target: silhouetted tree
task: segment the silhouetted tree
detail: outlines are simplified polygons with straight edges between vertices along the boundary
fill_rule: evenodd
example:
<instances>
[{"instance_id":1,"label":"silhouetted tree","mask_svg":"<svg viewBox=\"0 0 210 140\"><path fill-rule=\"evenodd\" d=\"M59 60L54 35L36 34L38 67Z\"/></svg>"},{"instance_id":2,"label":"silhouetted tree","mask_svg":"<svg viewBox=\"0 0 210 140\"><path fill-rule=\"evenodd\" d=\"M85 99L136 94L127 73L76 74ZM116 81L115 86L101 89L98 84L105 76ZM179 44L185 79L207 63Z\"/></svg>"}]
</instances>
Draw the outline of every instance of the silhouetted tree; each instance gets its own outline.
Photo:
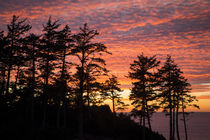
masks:
<instances>
[{"instance_id":1,"label":"silhouetted tree","mask_svg":"<svg viewBox=\"0 0 210 140\"><path fill-rule=\"evenodd\" d=\"M57 30L60 25L59 23L58 25L58 21L52 21L51 16L46 24L47 25L43 25L43 33L44 33L41 40L41 44L39 48L40 52L41 59L39 65L40 63L40 68L44 82L42 98L43 98L43 118L42 127L45 128L46 122L46 109L48 100L47 97L49 93L48 94L48 90L49 82L52 82L53 70L54 70L56 65L54 62L58 57L56 53L58 52L59 47L57 43L58 30L57 32ZM51 81L48 79L51 78Z\"/></svg>"},{"instance_id":2,"label":"silhouetted tree","mask_svg":"<svg viewBox=\"0 0 210 140\"><path fill-rule=\"evenodd\" d=\"M179 114L180 100L180 95L182 87L183 81L182 83L182 79L185 78L180 75L179 78L178 77L176 84L177 82L177 88L175 90L175 98L174 102L176 110L176 127L177 139L180 140L179 129L179 121L178 123L179 119Z\"/></svg>"},{"instance_id":3,"label":"silhouetted tree","mask_svg":"<svg viewBox=\"0 0 210 140\"><path fill-rule=\"evenodd\" d=\"M0 87L1 91L0 92L1 99L3 98L5 89L6 77L6 71L5 67L6 69L6 64L7 62L5 61L7 56L7 53L6 46L8 42L6 41L6 37L4 36L4 32L2 31L0 31L0 81L1 79Z\"/></svg>"},{"instance_id":4,"label":"silhouetted tree","mask_svg":"<svg viewBox=\"0 0 210 140\"><path fill-rule=\"evenodd\" d=\"M56 80L56 86L58 89L56 97L57 97L57 103L58 107L57 116L57 128L61 127L60 126L60 118L61 102L64 109L64 128L66 125L66 108L67 104L66 97L70 87L69 88L68 83L70 80L70 72L66 69L69 69L72 63L66 60L68 56L69 56L73 53L71 53L71 48L73 47L73 43L71 31L69 26L67 24L58 34L58 39L57 43L59 47L58 49L59 54L59 58L61 62L61 66L59 66L60 70L58 76L58 77Z\"/></svg>"},{"instance_id":5,"label":"silhouetted tree","mask_svg":"<svg viewBox=\"0 0 210 140\"><path fill-rule=\"evenodd\" d=\"M94 43L90 42L99 34L96 30L90 30L87 25L88 24L84 24L84 27L80 28L80 32L73 37L74 41L75 41L75 45L72 51L77 58L78 58L79 62L77 65L77 72L79 83L79 92L78 97L79 115L79 135L80 139L83 139L83 109L84 101L83 99L85 91L85 83L87 80L85 76L85 72L87 72L87 65L91 65L91 71L89 72L92 72L96 70L99 73L101 73L106 70L104 66L105 66L105 62L101 57L102 53L109 53L107 52L107 48L104 44L100 43Z\"/></svg>"},{"instance_id":6,"label":"silhouetted tree","mask_svg":"<svg viewBox=\"0 0 210 140\"><path fill-rule=\"evenodd\" d=\"M24 36L31 28L32 27L28 24L26 22L27 19L19 20L19 17L14 15L11 22L7 27L8 31L6 39L8 42L6 49L7 49L7 67L7 75L6 92L7 97L9 93L10 81L11 70L13 69L13 66L17 66L17 71L15 83L15 87L16 89L16 85L17 79L20 71L20 65L22 62L23 58L23 54L21 54L22 50L21 48L22 46Z\"/></svg>"},{"instance_id":7,"label":"silhouetted tree","mask_svg":"<svg viewBox=\"0 0 210 140\"><path fill-rule=\"evenodd\" d=\"M142 54L137 57L137 59L130 65L131 72L129 72L129 78L131 78L131 79L136 81L132 83L133 85L130 96L130 100L133 100L132 105L134 105L134 109L133 113L137 113L143 117L143 127L145 127L145 117L147 117L149 127L151 130L151 126L150 119L151 113L153 113L159 107L155 104L149 104L150 101L154 101L156 99L156 95L155 88L157 85L156 79L157 80L156 72L152 70L155 70L159 65L160 61L159 61L154 57L156 56L148 57L147 57ZM139 113L137 112L140 111Z\"/></svg>"},{"instance_id":8,"label":"silhouetted tree","mask_svg":"<svg viewBox=\"0 0 210 140\"><path fill-rule=\"evenodd\" d=\"M84 102L87 102L88 109L88 113L90 108L91 102L92 104L93 105L100 104L101 102L102 101L98 98L100 93L99 94L100 87L101 89L101 85L97 80L97 76L99 76L99 75L95 73L95 69L93 64L92 66L92 62L89 62L89 64L86 64L86 66L84 74L85 80L84 84L85 90L86 95L85 96L87 101Z\"/></svg>"},{"instance_id":9,"label":"silhouetted tree","mask_svg":"<svg viewBox=\"0 0 210 140\"><path fill-rule=\"evenodd\" d=\"M184 101L190 103L188 102L192 102L194 97L191 96L185 93L186 97L182 96L183 92L185 92L189 91L189 88L188 88L190 84L185 81L187 81L183 76L182 77L183 73L174 62L175 61L171 59L171 56L167 56L166 62L165 63L163 67L159 70L160 80L160 87L161 93L158 95L162 98L161 101L160 105L163 107L164 111L165 112L169 112L169 117L170 117L169 121L170 127L170 140L174 140L175 138L175 129L176 127L177 137L179 139L180 139L178 126L178 122L179 118L178 115L180 106L182 106L181 102ZM191 98L188 101L187 97Z\"/></svg>"},{"instance_id":10,"label":"silhouetted tree","mask_svg":"<svg viewBox=\"0 0 210 140\"><path fill-rule=\"evenodd\" d=\"M119 85L120 85L118 81L117 82L117 77L113 75L110 77L109 78L109 79L105 81L104 86L105 90L105 94L108 98L109 99L112 101L112 107L114 116L116 116L116 111L115 111L117 106L121 107L119 109L125 106L124 102L121 101L121 97L122 99L120 92L124 91L120 89Z\"/></svg>"},{"instance_id":11,"label":"silhouetted tree","mask_svg":"<svg viewBox=\"0 0 210 140\"><path fill-rule=\"evenodd\" d=\"M79 132L79 139L83 139L83 122L85 119L85 131L87 134L86 139L102 139L107 136L111 138L124 139L140 139L142 130L128 115L116 115L115 110L124 108L125 104L121 101L119 84L115 76L110 77L104 84L104 77L106 77L108 72L105 61L102 57L102 54L110 54L104 44L100 43L94 43L93 40L99 33L95 30L90 30L86 23L76 35L72 35L71 30L67 24L60 31L58 21L52 21L50 17L47 23L43 25L42 35L26 34L32 28L26 21L26 19L20 20L18 16L14 16L9 26L7 34L0 30L0 110L0 124L1 129L0 134L1 138L12 139L52 139L74 139L76 131L75 129L78 124ZM144 129L144 133L146 138L150 137L156 139L164 139L164 137L152 132L148 129ZM113 106L113 114L108 105L101 105L105 99L105 94L112 100ZM150 104L145 104L145 107L148 108L147 112L152 112ZM112 123L106 123L115 121L115 131L112 133ZM84 118L83 113L87 114L92 117ZM64 129L59 129L63 123ZM74 59L75 55L78 59ZM114 134L114 137L109 134ZM127 134L122 132L128 132Z\"/></svg>"},{"instance_id":12,"label":"silhouetted tree","mask_svg":"<svg viewBox=\"0 0 210 140\"><path fill-rule=\"evenodd\" d=\"M178 140L180 139L179 132L179 128L178 124L179 124L178 120L179 120L178 114L179 112L179 108L182 108L182 113L184 126L185 134L185 139L188 140L187 128L186 117L186 113L187 115L190 113L185 112L185 109L189 106L194 107L198 109L199 109L199 106L195 103L199 100L196 99L196 96L193 96L189 94L191 90L191 85L192 84L188 83L187 79L186 79L183 77L181 77L178 84L178 88L176 89L177 95L177 103L176 110L177 108L176 120L176 124L177 136Z\"/></svg>"},{"instance_id":13,"label":"silhouetted tree","mask_svg":"<svg viewBox=\"0 0 210 140\"><path fill-rule=\"evenodd\" d=\"M35 94L37 91L37 70L38 60L40 57L39 53L40 41L40 36L34 34L30 34L30 35L26 37L26 44L27 48L26 50L28 65L28 69L25 70L25 72L28 76L27 77L27 85L28 91L30 95L31 99L30 98L31 106L31 115L30 115L32 123L34 122L34 98Z\"/></svg>"},{"instance_id":14,"label":"silhouetted tree","mask_svg":"<svg viewBox=\"0 0 210 140\"><path fill-rule=\"evenodd\" d=\"M174 106L173 104L174 94L173 90L174 90L176 85L175 84L177 80L177 75L176 75L179 70L177 66L171 58L171 56L167 56L167 59L163 67L159 70L159 74L161 75L161 82L162 80L161 87L161 95L162 99L160 104L165 106L163 108L165 112L169 109L169 113L170 119L169 118L170 130L170 140L173 140L174 138L174 125L173 120L174 118L172 113L173 113Z\"/></svg>"}]
</instances>

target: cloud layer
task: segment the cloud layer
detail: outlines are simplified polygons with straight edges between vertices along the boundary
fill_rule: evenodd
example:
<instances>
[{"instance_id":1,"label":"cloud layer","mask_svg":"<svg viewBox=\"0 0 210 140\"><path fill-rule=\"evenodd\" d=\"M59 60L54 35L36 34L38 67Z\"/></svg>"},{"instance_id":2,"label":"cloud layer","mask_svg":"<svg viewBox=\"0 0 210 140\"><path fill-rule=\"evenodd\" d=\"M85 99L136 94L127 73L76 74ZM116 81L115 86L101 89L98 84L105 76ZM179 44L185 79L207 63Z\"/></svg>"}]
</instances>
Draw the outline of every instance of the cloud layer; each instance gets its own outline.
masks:
<instances>
[{"instance_id":1,"label":"cloud layer","mask_svg":"<svg viewBox=\"0 0 210 140\"><path fill-rule=\"evenodd\" d=\"M125 78L129 70L129 65L142 51L146 55L156 55L160 60L164 60L169 53L174 58L176 63L182 68L186 76L193 85L193 93L203 93L207 98L206 94L210 95L210 86L208 85L201 89L200 83L210 83L210 9L210 2L207 0L132 0L134 1L126 0L29 0L0 0L0 29L5 30L7 25L11 19L12 15L16 14L24 18L28 18L30 23L33 25L33 31L39 34L43 24L46 22L50 15L55 19L59 19L61 24L69 24L73 31L78 31L79 26L85 23L89 24L91 28L97 29L101 34L97 39L97 40L107 45L109 49L113 54L112 56L105 56L108 68L112 70L112 73L116 74L123 85L123 87L129 87L131 82Z\"/></svg>"}]
</instances>

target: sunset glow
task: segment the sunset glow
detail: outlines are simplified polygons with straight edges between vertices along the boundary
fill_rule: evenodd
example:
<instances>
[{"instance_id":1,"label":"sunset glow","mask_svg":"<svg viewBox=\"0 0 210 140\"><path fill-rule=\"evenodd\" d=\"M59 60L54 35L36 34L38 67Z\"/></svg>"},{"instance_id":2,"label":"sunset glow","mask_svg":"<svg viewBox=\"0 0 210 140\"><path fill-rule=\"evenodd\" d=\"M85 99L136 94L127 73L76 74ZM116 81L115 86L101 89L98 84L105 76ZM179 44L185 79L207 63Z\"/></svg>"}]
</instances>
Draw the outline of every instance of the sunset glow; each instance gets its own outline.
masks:
<instances>
[{"instance_id":1,"label":"sunset glow","mask_svg":"<svg viewBox=\"0 0 210 140\"><path fill-rule=\"evenodd\" d=\"M127 77L130 65L142 51L147 56L156 55L159 60L163 63L168 53L183 71L185 76L192 85L192 95L195 95L199 101L200 110L189 110L194 111L210 112L210 1L206 0L29 0L1 0L0 9L0 30L5 30L13 15L21 16L19 18L27 18L29 23L33 26L31 32L39 34L42 29L42 25L47 22L49 16L52 16L53 20L58 20L63 25L68 24L73 32L74 33L78 32L80 26L86 23L92 28L98 30L100 34L97 38L97 41L104 43L112 54L104 56L109 70L117 76L122 88L124 89L123 96L127 98L123 99L128 102L129 89L131 88L131 82Z\"/></svg>"}]
</instances>

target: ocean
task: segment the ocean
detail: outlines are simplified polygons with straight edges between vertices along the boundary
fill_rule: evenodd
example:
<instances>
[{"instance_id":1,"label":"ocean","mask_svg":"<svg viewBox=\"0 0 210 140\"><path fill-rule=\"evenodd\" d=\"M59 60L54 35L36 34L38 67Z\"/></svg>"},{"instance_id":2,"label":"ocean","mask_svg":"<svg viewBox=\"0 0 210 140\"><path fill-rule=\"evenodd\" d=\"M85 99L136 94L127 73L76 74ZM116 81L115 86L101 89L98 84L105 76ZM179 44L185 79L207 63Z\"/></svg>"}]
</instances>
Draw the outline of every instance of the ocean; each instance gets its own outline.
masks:
<instances>
[{"instance_id":1,"label":"ocean","mask_svg":"<svg viewBox=\"0 0 210 140\"><path fill-rule=\"evenodd\" d=\"M190 114L188 118L187 116L188 139L189 140L210 140L210 112L197 112ZM160 113L160 112L158 113L154 113L154 115L152 117L152 123L151 121L153 131L155 131L164 136L168 140L169 138L169 117L166 117L164 113ZM184 126L182 120L180 120L179 123L180 136L181 140L185 140ZM178 117L182 118L181 115Z\"/></svg>"}]
</instances>

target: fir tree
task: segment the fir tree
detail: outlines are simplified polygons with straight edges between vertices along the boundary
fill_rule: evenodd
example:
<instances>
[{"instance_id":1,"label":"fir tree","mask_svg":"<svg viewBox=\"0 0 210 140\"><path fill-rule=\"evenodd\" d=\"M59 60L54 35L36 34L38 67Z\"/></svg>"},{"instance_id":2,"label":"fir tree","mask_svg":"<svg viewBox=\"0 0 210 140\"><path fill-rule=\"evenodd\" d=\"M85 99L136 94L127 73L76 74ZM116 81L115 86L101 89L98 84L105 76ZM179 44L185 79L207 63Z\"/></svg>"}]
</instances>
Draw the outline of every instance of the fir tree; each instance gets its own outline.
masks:
<instances>
[{"instance_id":1,"label":"fir tree","mask_svg":"<svg viewBox=\"0 0 210 140\"><path fill-rule=\"evenodd\" d=\"M38 92L37 88L38 86L37 81L38 77L38 73L37 69L38 61L40 57L39 52L39 48L41 44L40 43L40 36L34 34L30 34L30 35L26 37L26 42L27 52L26 50L27 59L28 63L27 68L25 71L25 72L28 76L27 77L27 85L28 91L30 94L31 100L30 98L31 106L31 113L30 117L33 124L34 121L34 97L36 92Z\"/></svg>"},{"instance_id":2,"label":"fir tree","mask_svg":"<svg viewBox=\"0 0 210 140\"><path fill-rule=\"evenodd\" d=\"M143 120L143 127L145 127L145 121L147 117L149 127L151 130L151 125L150 120L151 114L159 107L155 104L151 103L149 105L149 102L151 102L155 100L156 99L156 95L155 88L157 85L156 79L157 81L156 72L152 70L156 70L159 65L160 61L159 61L154 57L156 56L148 57L147 57L142 54L137 57L137 59L130 65L131 72L129 72L129 78L131 78L131 79L136 81L132 83L133 85L130 96L130 100L133 100L132 105L134 105L134 108L133 113L137 113L142 116ZM139 114L138 112L139 110Z\"/></svg>"},{"instance_id":3,"label":"fir tree","mask_svg":"<svg viewBox=\"0 0 210 140\"><path fill-rule=\"evenodd\" d=\"M83 111L84 99L83 99L85 91L85 82L87 82L87 77L85 77L85 72L91 71L89 72L95 72L99 74L100 74L106 71L105 66L105 62L101 57L102 53L108 53L107 48L104 44L100 43L92 43L92 41L99 33L95 30L90 30L86 23L85 25L84 23L84 27L80 28L80 32L72 37L75 43L73 50L72 48L72 53L78 58L79 62L78 64L77 62L77 73L79 84L79 93L77 97L78 97L79 117L79 135L80 139L83 139ZM87 70L88 67L91 70Z\"/></svg>"},{"instance_id":4,"label":"fir tree","mask_svg":"<svg viewBox=\"0 0 210 140\"><path fill-rule=\"evenodd\" d=\"M56 95L57 99L56 99L58 107L57 116L57 128L60 128L60 123L61 103L62 101L62 106L64 109L64 114L66 114L66 109L67 103L66 98L68 91L69 93L70 88L68 84L69 81L70 83L71 78L70 73L72 72L68 71L68 70L72 64L69 60L67 62L67 58L72 54L71 51L73 44L72 36L70 28L67 24L61 31L59 31L57 40L58 50L58 58L60 61L59 67L57 67L61 69L60 70L56 79L56 83L55 84L57 89L57 93ZM66 125L66 115L64 115L64 128Z\"/></svg>"},{"instance_id":5,"label":"fir tree","mask_svg":"<svg viewBox=\"0 0 210 140\"><path fill-rule=\"evenodd\" d=\"M17 82L20 71L20 67L22 63L23 65L24 60L24 56L22 48L24 42L23 42L25 35L31 28L32 27L28 24L26 22L27 19L23 19L19 20L19 17L14 15L11 22L7 27L8 31L6 38L6 39L8 43L5 49L6 49L7 53L6 60L7 76L6 91L6 96L9 96L10 80L11 76L11 72L16 65L17 71L15 72L17 72L15 80L15 90L16 88Z\"/></svg>"},{"instance_id":6,"label":"fir tree","mask_svg":"<svg viewBox=\"0 0 210 140\"><path fill-rule=\"evenodd\" d=\"M120 85L118 81L117 82L117 77L113 75L107 80L106 80L104 84L105 94L108 98L109 99L112 101L112 107L114 116L116 116L116 108L118 109L122 109L127 105L123 104L125 103L121 101L121 97L122 99L120 92L124 91L120 89L119 85Z\"/></svg>"},{"instance_id":7,"label":"fir tree","mask_svg":"<svg viewBox=\"0 0 210 140\"><path fill-rule=\"evenodd\" d=\"M39 68L42 74L41 77L43 77L44 83L43 88L43 92L42 96L43 100L42 102L43 106L43 119L42 128L45 128L46 124L46 111L48 99L48 94L49 94L48 90L49 84L53 82L53 69L54 71L56 64L53 62L58 58L57 53L59 49L59 46L57 42L58 32L60 31L57 31L60 25L59 23L58 25L58 21L52 21L51 16L46 24L47 25L43 25L43 32L44 34L42 35L41 44L39 47L40 53L41 58L39 63L40 67Z\"/></svg>"}]
</instances>

